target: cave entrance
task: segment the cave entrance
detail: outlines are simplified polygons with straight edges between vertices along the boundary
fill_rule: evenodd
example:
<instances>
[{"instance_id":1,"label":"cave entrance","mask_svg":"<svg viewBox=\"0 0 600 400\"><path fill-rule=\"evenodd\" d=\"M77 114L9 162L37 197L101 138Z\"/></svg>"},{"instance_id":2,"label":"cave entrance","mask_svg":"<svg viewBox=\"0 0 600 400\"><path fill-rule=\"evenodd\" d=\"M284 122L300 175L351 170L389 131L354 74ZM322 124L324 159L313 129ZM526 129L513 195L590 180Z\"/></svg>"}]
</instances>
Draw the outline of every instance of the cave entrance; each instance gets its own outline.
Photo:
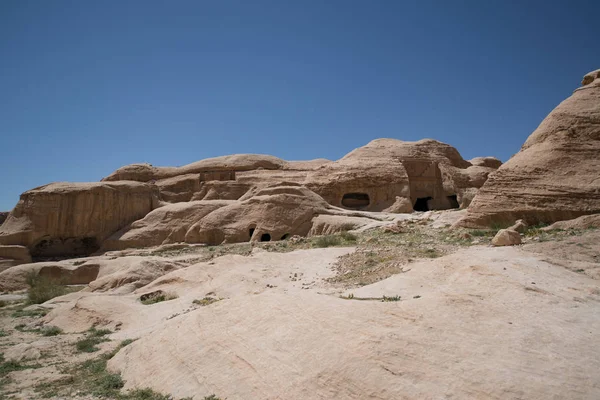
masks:
<instances>
[{"instance_id":1,"label":"cave entrance","mask_svg":"<svg viewBox=\"0 0 600 400\"><path fill-rule=\"evenodd\" d=\"M254 235L255 227L251 227L250 229L249 227L249 238L252 239L253 233Z\"/></svg>"},{"instance_id":2,"label":"cave entrance","mask_svg":"<svg viewBox=\"0 0 600 400\"><path fill-rule=\"evenodd\" d=\"M432 197L424 197L420 198L417 198L416 202L415 202L413 207L414 211L429 211L428 200L432 200Z\"/></svg>"},{"instance_id":3,"label":"cave entrance","mask_svg":"<svg viewBox=\"0 0 600 400\"><path fill-rule=\"evenodd\" d=\"M289 233L284 234L281 238L281 240L287 240L289 237Z\"/></svg>"},{"instance_id":4,"label":"cave entrance","mask_svg":"<svg viewBox=\"0 0 600 400\"><path fill-rule=\"evenodd\" d=\"M263 242L267 242L271 240L271 235L269 233L265 233L261 235L261 237L260 241Z\"/></svg>"},{"instance_id":5,"label":"cave entrance","mask_svg":"<svg viewBox=\"0 0 600 400\"><path fill-rule=\"evenodd\" d=\"M343 197L341 202L343 206L348 208L355 209L361 209L369 206L370 202L369 194L364 193L346 193Z\"/></svg>"},{"instance_id":6,"label":"cave entrance","mask_svg":"<svg viewBox=\"0 0 600 400\"><path fill-rule=\"evenodd\" d=\"M451 209L452 208L460 208L460 205L457 199L457 195L449 195L451 196L447 196L448 201L449 201Z\"/></svg>"},{"instance_id":7,"label":"cave entrance","mask_svg":"<svg viewBox=\"0 0 600 400\"><path fill-rule=\"evenodd\" d=\"M95 237L72 237L68 238L54 237L44 237L35 244L30 251L32 258L36 261L51 261L69 258L87 256L99 250L100 246Z\"/></svg>"}]
</instances>

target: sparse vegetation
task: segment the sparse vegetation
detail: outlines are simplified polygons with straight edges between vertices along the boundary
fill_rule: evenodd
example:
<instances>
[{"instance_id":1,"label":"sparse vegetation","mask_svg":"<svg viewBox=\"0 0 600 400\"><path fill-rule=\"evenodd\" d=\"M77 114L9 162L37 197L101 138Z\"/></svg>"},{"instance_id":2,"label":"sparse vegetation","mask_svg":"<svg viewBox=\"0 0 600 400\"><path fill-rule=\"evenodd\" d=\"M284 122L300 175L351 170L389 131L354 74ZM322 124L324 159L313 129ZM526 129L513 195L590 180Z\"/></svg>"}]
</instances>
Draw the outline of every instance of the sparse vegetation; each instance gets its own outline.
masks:
<instances>
[{"instance_id":1,"label":"sparse vegetation","mask_svg":"<svg viewBox=\"0 0 600 400\"><path fill-rule=\"evenodd\" d=\"M110 341L105 336L111 333L111 331L106 329L98 330L93 327L86 333L86 336L75 343L76 347L79 352L85 352L89 353L98 351L100 349L96 346L103 342Z\"/></svg>"},{"instance_id":2,"label":"sparse vegetation","mask_svg":"<svg viewBox=\"0 0 600 400\"><path fill-rule=\"evenodd\" d=\"M315 238L312 243L313 247L322 248L324 248L338 246L342 243L342 240L340 236L334 235L328 235L324 236L320 236Z\"/></svg>"},{"instance_id":3,"label":"sparse vegetation","mask_svg":"<svg viewBox=\"0 0 600 400\"><path fill-rule=\"evenodd\" d=\"M171 300L178 298L177 294L171 293L166 293L162 291L158 291L151 293L147 294L140 297L140 301L145 305L149 305Z\"/></svg>"},{"instance_id":4,"label":"sparse vegetation","mask_svg":"<svg viewBox=\"0 0 600 400\"><path fill-rule=\"evenodd\" d=\"M9 373L15 371L30 369L35 368L39 368L42 366L38 364L30 365L25 364L12 360L6 361L3 354L0 352L0 378L4 377Z\"/></svg>"},{"instance_id":5,"label":"sparse vegetation","mask_svg":"<svg viewBox=\"0 0 600 400\"><path fill-rule=\"evenodd\" d=\"M385 296L385 295L381 297L357 297L352 293L351 293L347 295L341 295L340 298L342 299L349 300L370 301L392 302L396 302L401 300L401 296L398 295L394 296Z\"/></svg>"},{"instance_id":6,"label":"sparse vegetation","mask_svg":"<svg viewBox=\"0 0 600 400\"><path fill-rule=\"evenodd\" d=\"M49 311L50 310L44 309L38 309L26 310L22 308L18 308L10 315L14 318L27 317L42 317L46 315Z\"/></svg>"},{"instance_id":7,"label":"sparse vegetation","mask_svg":"<svg viewBox=\"0 0 600 400\"><path fill-rule=\"evenodd\" d=\"M34 389L44 397L57 397L61 395L71 395L76 393L79 395L90 395L101 398L120 400L169 400L173 399L169 396L158 393L148 388L131 390L124 393L120 392L125 383L119 374L110 373L106 368L107 361L111 357L101 357L96 359L88 360L82 363L64 370L63 373L71 375L70 379L40 384Z\"/></svg>"},{"instance_id":8,"label":"sparse vegetation","mask_svg":"<svg viewBox=\"0 0 600 400\"><path fill-rule=\"evenodd\" d=\"M202 306L207 306L221 300L220 298L210 297L211 296L207 296L202 299L196 299L193 301L193 305L194 304Z\"/></svg>"},{"instance_id":9,"label":"sparse vegetation","mask_svg":"<svg viewBox=\"0 0 600 400\"><path fill-rule=\"evenodd\" d=\"M0 337L5 337L9 335L7 332L2 329L0 329Z\"/></svg>"},{"instance_id":10,"label":"sparse vegetation","mask_svg":"<svg viewBox=\"0 0 600 400\"><path fill-rule=\"evenodd\" d=\"M63 332L62 329L59 328L55 326L49 326L42 328L40 331L43 336L56 336L62 333Z\"/></svg>"},{"instance_id":11,"label":"sparse vegetation","mask_svg":"<svg viewBox=\"0 0 600 400\"><path fill-rule=\"evenodd\" d=\"M32 271L26 275L26 282L29 287L27 295L29 304L41 304L53 298L67 294L69 292L65 287L60 285L58 282L47 277L39 276L36 272Z\"/></svg>"}]
</instances>

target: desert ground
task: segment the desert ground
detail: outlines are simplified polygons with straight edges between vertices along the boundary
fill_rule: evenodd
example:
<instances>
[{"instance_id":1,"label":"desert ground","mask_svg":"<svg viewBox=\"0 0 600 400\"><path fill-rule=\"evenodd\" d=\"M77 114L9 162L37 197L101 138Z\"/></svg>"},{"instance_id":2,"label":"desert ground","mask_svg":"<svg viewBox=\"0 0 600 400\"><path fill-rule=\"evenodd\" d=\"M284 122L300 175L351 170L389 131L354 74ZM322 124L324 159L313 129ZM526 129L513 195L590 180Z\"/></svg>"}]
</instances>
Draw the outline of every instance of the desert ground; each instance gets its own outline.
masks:
<instances>
[{"instance_id":1,"label":"desert ground","mask_svg":"<svg viewBox=\"0 0 600 400\"><path fill-rule=\"evenodd\" d=\"M498 228L476 230L451 227L466 211L432 211L421 214L379 214L379 222L345 233L262 243L242 243L216 246L184 245L115 251L96 256L61 261L57 264L100 265L100 276L88 285L68 285L69 292L39 305L26 305L37 283L28 290L2 295L0 312L1 396L7 399L287 399L600 399L600 286L600 231L594 228L550 229L532 226L523 231L521 246L494 247L490 243Z\"/></svg>"}]
</instances>

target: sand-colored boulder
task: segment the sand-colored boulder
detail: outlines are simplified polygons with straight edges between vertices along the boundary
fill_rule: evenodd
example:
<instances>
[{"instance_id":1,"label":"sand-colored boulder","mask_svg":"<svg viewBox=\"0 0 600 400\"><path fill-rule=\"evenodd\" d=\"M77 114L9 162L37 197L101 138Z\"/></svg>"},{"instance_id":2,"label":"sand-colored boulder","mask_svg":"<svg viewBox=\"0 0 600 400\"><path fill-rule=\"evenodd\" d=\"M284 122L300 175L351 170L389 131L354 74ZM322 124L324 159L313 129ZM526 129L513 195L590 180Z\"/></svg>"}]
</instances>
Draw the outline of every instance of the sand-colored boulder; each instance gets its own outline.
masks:
<instances>
[{"instance_id":1,"label":"sand-colored boulder","mask_svg":"<svg viewBox=\"0 0 600 400\"><path fill-rule=\"evenodd\" d=\"M326 212L330 206L320 197L303 186L290 184L283 186L278 186L261 189L248 198L242 198L239 202L217 209L203 218L189 229L185 237L186 243L204 243L214 245L222 243L231 243L249 241L266 241L283 239L295 235L306 236L311 229L313 216Z\"/></svg>"},{"instance_id":2,"label":"sand-colored boulder","mask_svg":"<svg viewBox=\"0 0 600 400\"><path fill-rule=\"evenodd\" d=\"M156 186L134 182L101 182L99 183L54 183L30 190L24 193L4 224L0 228L0 244L9 245L22 245L28 247L33 257L71 256L89 254L97 250L104 239L126 225L144 216L158 205L158 191Z\"/></svg>"},{"instance_id":3,"label":"sand-colored boulder","mask_svg":"<svg viewBox=\"0 0 600 400\"><path fill-rule=\"evenodd\" d=\"M115 250L120 250L128 248L137 248L157 246L163 244L184 242L186 234L190 227L207 215L219 208L232 204L232 201L220 200L210 200L208 201L197 201L169 204L151 211L144 218L134 222L129 226L114 234L105 240L102 246L102 251Z\"/></svg>"},{"instance_id":4,"label":"sand-colored boulder","mask_svg":"<svg viewBox=\"0 0 600 400\"><path fill-rule=\"evenodd\" d=\"M469 207L467 216L459 222L459 226L472 227L488 226L493 223L511 223L518 219L523 219L527 224L547 223L571 219L588 214L600 213L600 156L600 79L596 70L584 78L583 85L553 110L529 137L519 152L492 174L477 194Z\"/></svg>"},{"instance_id":5,"label":"sand-colored boulder","mask_svg":"<svg viewBox=\"0 0 600 400\"><path fill-rule=\"evenodd\" d=\"M492 245L497 246L509 246L521 244L521 238L520 233L511 229L501 229L497 233L492 240Z\"/></svg>"}]
</instances>

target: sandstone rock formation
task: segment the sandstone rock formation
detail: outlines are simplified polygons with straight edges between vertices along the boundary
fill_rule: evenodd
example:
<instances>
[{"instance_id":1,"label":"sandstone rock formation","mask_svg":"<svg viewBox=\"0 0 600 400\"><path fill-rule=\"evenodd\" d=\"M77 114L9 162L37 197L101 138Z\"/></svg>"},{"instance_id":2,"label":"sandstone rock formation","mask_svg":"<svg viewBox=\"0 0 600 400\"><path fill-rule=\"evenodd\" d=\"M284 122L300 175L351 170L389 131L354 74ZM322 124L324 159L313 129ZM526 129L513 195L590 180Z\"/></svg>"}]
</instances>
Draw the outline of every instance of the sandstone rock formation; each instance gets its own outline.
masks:
<instances>
[{"instance_id":1,"label":"sandstone rock formation","mask_svg":"<svg viewBox=\"0 0 600 400\"><path fill-rule=\"evenodd\" d=\"M243 154L206 159L180 167L155 167L149 164L133 164L120 168L98 183L55 183L25 192L5 223L0 228L0 244L27 246L33 259L85 255L98 251L117 250L133 247L146 247L179 242L214 244L255 240L278 240L294 235L302 236L340 230L338 222L323 225L324 219L313 230L313 219L322 215L358 218L367 216L354 212L370 211L400 213L466 207L474 194L500 162L492 157L474 159L472 163L463 159L455 148L431 139L409 142L392 139L377 139L351 152L340 160L285 161L269 155Z\"/></svg>"},{"instance_id":2,"label":"sandstone rock formation","mask_svg":"<svg viewBox=\"0 0 600 400\"><path fill-rule=\"evenodd\" d=\"M588 74L583 78L582 86L554 109L531 135L522 147L521 151L500 167L484 184L469 207L467 216L458 225L467 227L481 227L496 223L509 225L517 219L524 219L528 224L547 223L575 218L587 214L600 213L600 70Z\"/></svg>"},{"instance_id":3,"label":"sandstone rock formation","mask_svg":"<svg viewBox=\"0 0 600 400\"><path fill-rule=\"evenodd\" d=\"M30 190L22 194L18 203L0 229L0 244L9 245L22 245L28 247L33 257L41 257L87 255L97 250L104 239L127 224L143 217L158 205L158 191L155 186L136 182L76 183L54 183Z\"/></svg>"}]
</instances>

